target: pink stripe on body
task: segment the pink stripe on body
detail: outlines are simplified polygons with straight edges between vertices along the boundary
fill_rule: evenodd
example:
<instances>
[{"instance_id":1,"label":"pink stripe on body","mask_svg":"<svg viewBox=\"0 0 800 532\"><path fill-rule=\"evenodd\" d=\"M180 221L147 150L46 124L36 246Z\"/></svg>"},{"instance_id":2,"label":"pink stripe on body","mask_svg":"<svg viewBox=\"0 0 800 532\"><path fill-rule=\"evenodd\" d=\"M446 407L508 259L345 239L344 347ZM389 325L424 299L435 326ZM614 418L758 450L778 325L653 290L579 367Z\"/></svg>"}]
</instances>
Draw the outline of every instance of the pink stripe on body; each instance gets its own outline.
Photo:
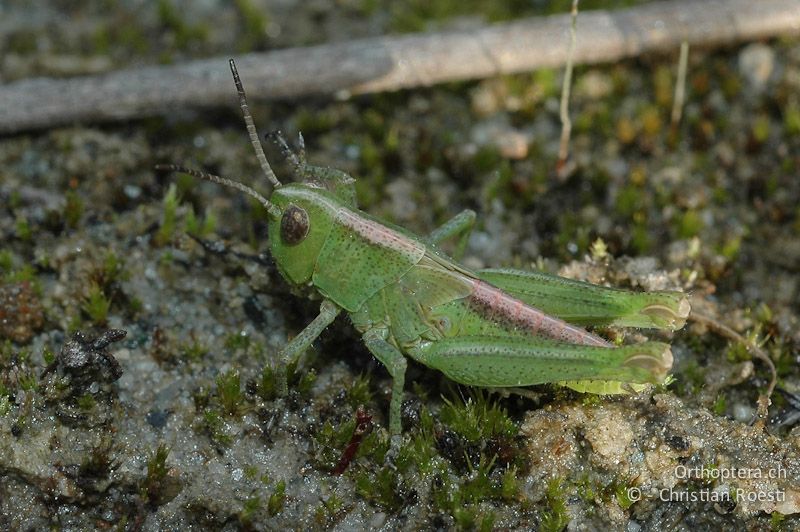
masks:
<instances>
[{"instance_id":1,"label":"pink stripe on body","mask_svg":"<svg viewBox=\"0 0 800 532\"><path fill-rule=\"evenodd\" d=\"M502 321L508 321L517 326L529 330L532 334L544 336L560 341L593 346L612 347L609 342L579 327L568 323L558 318L546 314L540 310L526 304L522 301L485 282L476 279L472 281L473 291L469 301L487 310L490 318Z\"/></svg>"},{"instance_id":2,"label":"pink stripe on body","mask_svg":"<svg viewBox=\"0 0 800 532\"><path fill-rule=\"evenodd\" d=\"M410 256L421 257L425 251L424 245L409 238L377 222L364 218L341 208L337 214L338 221L351 229L362 237L368 242L400 252Z\"/></svg>"}]
</instances>

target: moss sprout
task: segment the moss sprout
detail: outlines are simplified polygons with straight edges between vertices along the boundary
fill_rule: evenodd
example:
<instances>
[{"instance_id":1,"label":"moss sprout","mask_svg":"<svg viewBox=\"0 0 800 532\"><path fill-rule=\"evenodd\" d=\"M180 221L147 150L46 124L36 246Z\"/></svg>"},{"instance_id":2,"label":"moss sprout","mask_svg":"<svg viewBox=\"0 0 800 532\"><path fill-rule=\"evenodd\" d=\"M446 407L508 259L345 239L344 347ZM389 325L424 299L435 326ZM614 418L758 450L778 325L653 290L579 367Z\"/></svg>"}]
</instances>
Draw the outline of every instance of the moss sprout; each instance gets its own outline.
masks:
<instances>
[{"instance_id":1,"label":"moss sprout","mask_svg":"<svg viewBox=\"0 0 800 532\"><path fill-rule=\"evenodd\" d=\"M542 514L540 525L540 530L547 532L560 532L568 525L569 521L566 509L566 502L562 486L561 479L551 479L548 483L545 496L549 509Z\"/></svg>"},{"instance_id":2,"label":"moss sprout","mask_svg":"<svg viewBox=\"0 0 800 532\"><path fill-rule=\"evenodd\" d=\"M179 349L184 359L190 362L196 362L200 361L208 355L209 351L208 347L196 340L182 345Z\"/></svg>"},{"instance_id":3,"label":"moss sprout","mask_svg":"<svg viewBox=\"0 0 800 532\"><path fill-rule=\"evenodd\" d=\"M17 219L15 225L15 233L17 238L27 242L32 240L33 232L30 223L26 218L20 216Z\"/></svg>"},{"instance_id":4,"label":"moss sprout","mask_svg":"<svg viewBox=\"0 0 800 532\"><path fill-rule=\"evenodd\" d=\"M4 388L2 384L0 384L0 417L4 417L9 413L11 409L11 405L8 393Z\"/></svg>"},{"instance_id":5,"label":"moss sprout","mask_svg":"<svg viewBox=\"0 0 800 532\"><path fill-rule=\"evenodd\" d=\"M165 245L173 239L177 229L177 209L180 202L176 186L173 182L169 187L163 199L163 208L160 226L155 235L154 240L155 245L160 247ZM166 2L161 3L166 4Z\"/></svg>"},{"instance_id":6,"label":"moss sprout","mask_svg":"<svg viewBox=\"0 0 800 532\"><path fill-rule=\"evenodd\" d=\"M250 51L259 47L264 44L269 19L268 15L258 6L251 0L235 0L235 4L243 21L244 29L240 34L239 39L239 46L242 51Z\"/></svg>"},{"instance_id":7,"label":"moss sprout","mask_svg":"<svg viewBox=\"0 0 800 532\"><path fill-rule=\"evenodd\" d=\"M361 405L365 405L371 402L372 398L372 393L370 387L370 380L369 375L363 373L356 377L351 385L346 390L346 396L348 404L354 409Z\"/></svg>"},{"instance_id":8,"label":"moss sprout","mask_svg":"<svg viewBox=\"0 0 800 532\"><path fill-rule=\"evenodd\" d=\"M399 491L401 482L398 472L393 468L386 466L380 469L374 474L364 470L359 471L355 479L355 488L358 495L369 501L370 501L391 512L397 511L403 505L403 499L400 495Z\"/></svg>"},{"instance_id":9,"label":"moss sprout","mask_svg":"<svg viewBox=\"0 0 800 532\"><path fill-rule=\"evenodd\" d=\"M107 297L102 288L99 284L92 282L89 287L88 292L84 298L82 306L82 310L90 319L94 323L98 325L102 325L106 324L111 303L111 300Z\"/></svg>"},{"instance_id":10,"label":"moss sprout","mask_svg":"<svg viewBox=\"0 0 800 532\"><path fill-rule=\"evenodd\" d=\"M614 490L614 493L618 504L623 510L627 510L633 505L635 501L630 498L629 491L629 487L624 484L617 484Z\"/></svg>"},{"instance_id":11,"label":"moss sprout","mask_svg":"<svg viewBox=\"0 0 800 532\"><path fill-rule=\"evenodd\" d=\"M486 392L478 390L465 400L452 401L445 398L445 404L440 414L440 419L454 431L469 441L474 442L499 436L506 437L514 437L518 431L518 427L510 418L496 400L489 399Z\"/></svg>"},{"instance_id":12,"label":"moss sprout","mask_svg":"<svg viewBox=\"0 0 800 532\"><path fill-rule=\"evenodd\" d=\"M273 401L277 396L277 375L272 365L266 364L263 368L257 386L257 394L266 401Z\"/></svg>"},{"instance_id":13,"label":"moss sprout","mask_svg":"<svg viewBox=\"0 0 800 532\"><path fill-rule=\"evenodd\" d=\"M202 238L207 237L215 231L217 226L217 218L211 211L207 211L205 217L200 218L195 214L194 209L190 208L186 216L186 232L195 236Z\"/></svg>"},{"instance_id":14,"label":"moss sprout","mask_svg":"<svg viewBox=\"0 0 800 532\"><path fill-rule=\"evenodd\" d=\"M215 442L221 445L225 446L229 445L233 441L231 436L227 433L226 424L217 410L209 408L202 413L202 421L195 427L205 433Z\"/></svg>"},{"instance_id":15,"label":"moss sprout","mask_svg":"<svg viewBox=\"0 0 800 532\"><path fill-rule=\"evenodd\" d=\"M94 398L89 392L78 397L76 402L79 409L86 412L92 410L96 406L96 402Z\"/></svg>"},{"instance_id":16,"label":"moss sprout","mask_svg":"<svg viewBox=\"0 0 800 532\"><path fill-rule=\"evenodd\" d=\"M274 516L280 513L284 508L286 497L285 491L286 487L285 480L282 479L276 483L275 489L268 499L267 509L270 516Z\"/></svg>"},{"instance_id":17,"label":"moss sprout","mask_svg":"<svg viewBox=\"0 0 800 532\"><path fill-rule=\"evenodd\" d=\"M62 214L63 219L65 224L69 229L73 229L77 228L83 215L84 209L84 202L75 190L68 190L65 195L65 205Z\"/></svg>"},{"instance_id":18,"label":"moss sprout","mask_svg":"<svg viewBox=\"0 0 800 532\"><path fill-rule=\"evenodd\" d=\"M147 473L140 485L139 493L141 498L146 501L149 505L156 506L164 504L175 498L181 490L183 486L176 469L170 468L165 464L170 452L170 448L163 444L159 444L148 461L147 464Z\"/></svg>"},{"instance_id":19,"label":"moss sprout","mask_svg":"<svg viewBox=\"0 0 800 532\"><path fill-rule=\"evenodd\" d=\"M245 406L244 395L241 390L240 374L235 370L231 370L217 377L216 381L217 389L217 396L224 413L233 417L239 417L243 414Z\"/></svg>"}]
</instances>

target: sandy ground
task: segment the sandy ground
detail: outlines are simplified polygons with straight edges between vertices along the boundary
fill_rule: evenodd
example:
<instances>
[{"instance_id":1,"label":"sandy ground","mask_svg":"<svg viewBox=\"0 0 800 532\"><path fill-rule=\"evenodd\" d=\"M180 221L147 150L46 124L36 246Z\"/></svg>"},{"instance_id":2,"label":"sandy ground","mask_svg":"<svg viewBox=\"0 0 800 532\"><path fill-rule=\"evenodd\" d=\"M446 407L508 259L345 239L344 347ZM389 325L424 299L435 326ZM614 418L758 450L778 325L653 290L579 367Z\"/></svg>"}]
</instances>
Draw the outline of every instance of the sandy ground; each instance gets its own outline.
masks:
<instances>
[{"instance_id":1,"label":"sandy ground","mask_svg":"<svg viewBox=\"0 0 800 532\"><path fill-rule=\"evenodd\" d=\"M684 118L674 131L669 127L677 54L576 70L573 104L572 172L565 180L557 178L559 72L552 71L340 101L250 102L261 132L282 128L292 140L302 131L311 163L343 169L355 177L362 209L423 235L466 207L479 213L463 262L471 267L528 267L634 290L680 289L692 293L693 307L763 345L779 372L769 423L753 425L757 395L767 387L769 372L748 350L694 323L673 334L608 329L600 333L632 341L649 337L673 343L674 382L630 397L603 398L540 385L528 397L495 395L455 385L436 372L412 363L407 377L403 443L398 455L386 461L390 376L366 350L346 318L327 330L292 375L289 396L276 399L269 367L278 349L315 317L318 304L294 293L267 261L211 254L186 234L192 231L250 256L267 250L264 210L234 191L153 170L156 163L175 162L213 171L267 191L235 104L219 109L177 109L170 116L105 126L79 125L0 138L0 274L0 526L5 529L416 529L420 528L586 530L797 529L800 506L799 402L798 272L800 263L800 41L785 39L716 51L691 51ZM40 75L78 75L129 66L447 26L542 11L500 13L479 4L475 15L451 17L411 1L389 6L379 2L125 2L120 5L97 1L74 10L48 3L9 2L0 7L0 74L5 81ZM334 474L353 432L361 405L372 427L344 474ZM276 149L267 149L280 176L289 176ZM109 330L125 330L125 338L101 336Z\"/></svg>"}]
</instances>

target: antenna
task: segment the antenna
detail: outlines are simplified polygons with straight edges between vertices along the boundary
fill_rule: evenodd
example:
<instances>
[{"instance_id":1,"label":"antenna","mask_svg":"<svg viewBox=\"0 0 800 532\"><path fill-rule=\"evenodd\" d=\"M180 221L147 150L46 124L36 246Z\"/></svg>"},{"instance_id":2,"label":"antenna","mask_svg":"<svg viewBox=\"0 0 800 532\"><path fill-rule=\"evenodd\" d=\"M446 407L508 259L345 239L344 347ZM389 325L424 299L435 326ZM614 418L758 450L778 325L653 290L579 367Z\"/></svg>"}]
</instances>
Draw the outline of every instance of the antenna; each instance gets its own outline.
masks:
<instances>
[{"instance_id":1,"label":"antenna","mask_svg":"<svg viewBox=\"0 0 800 532\"><path fill-rule=\"evenodd\" d=\"M241 183L212 174L186 167L172 164L158 164L154 168L159 171L172 171L185 173L194 177L202 179L226 186L234 188L251 196L264 206L271 218L279 219L281 215L280 209L255 190Z\"/></svg>"},{"instance_id":2,"label":"antenna","mask_svg":"<svg viewBox=\"0 0 800 532\"><path fill-rule=\"evenodd\" d=\"M245 92L237 69L234 60L230 58L229 63L231 71L238 94L240 103L240 107L245 121L249 137L262 170L269 181L270 181L276 189L282 185L275 175L268 162L265 154L260 142L254 122L248 106Z\"/></svg>"}]
</instances>

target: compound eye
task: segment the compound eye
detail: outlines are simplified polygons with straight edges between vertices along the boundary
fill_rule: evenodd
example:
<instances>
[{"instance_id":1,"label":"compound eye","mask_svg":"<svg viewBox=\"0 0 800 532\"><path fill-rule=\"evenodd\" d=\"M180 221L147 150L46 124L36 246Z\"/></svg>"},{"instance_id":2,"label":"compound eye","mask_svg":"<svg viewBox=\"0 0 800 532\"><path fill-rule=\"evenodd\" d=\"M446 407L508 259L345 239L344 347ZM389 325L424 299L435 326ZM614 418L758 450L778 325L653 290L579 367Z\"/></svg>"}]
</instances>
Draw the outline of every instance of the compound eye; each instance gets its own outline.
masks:
<instances>
[{"instance_id":1,"label":"compound eye","mask_svg":"<svg viewBox=\"0 0 800 532\"><path fill-rule=\"evenodd\" d=\"M281 219L280 232L281 238L283 242L289 245L296 245L305 239L309 231L309 220L307 212L303 209L294 205L290 205L285 210Z\"/></svg>"}]
</instances>

